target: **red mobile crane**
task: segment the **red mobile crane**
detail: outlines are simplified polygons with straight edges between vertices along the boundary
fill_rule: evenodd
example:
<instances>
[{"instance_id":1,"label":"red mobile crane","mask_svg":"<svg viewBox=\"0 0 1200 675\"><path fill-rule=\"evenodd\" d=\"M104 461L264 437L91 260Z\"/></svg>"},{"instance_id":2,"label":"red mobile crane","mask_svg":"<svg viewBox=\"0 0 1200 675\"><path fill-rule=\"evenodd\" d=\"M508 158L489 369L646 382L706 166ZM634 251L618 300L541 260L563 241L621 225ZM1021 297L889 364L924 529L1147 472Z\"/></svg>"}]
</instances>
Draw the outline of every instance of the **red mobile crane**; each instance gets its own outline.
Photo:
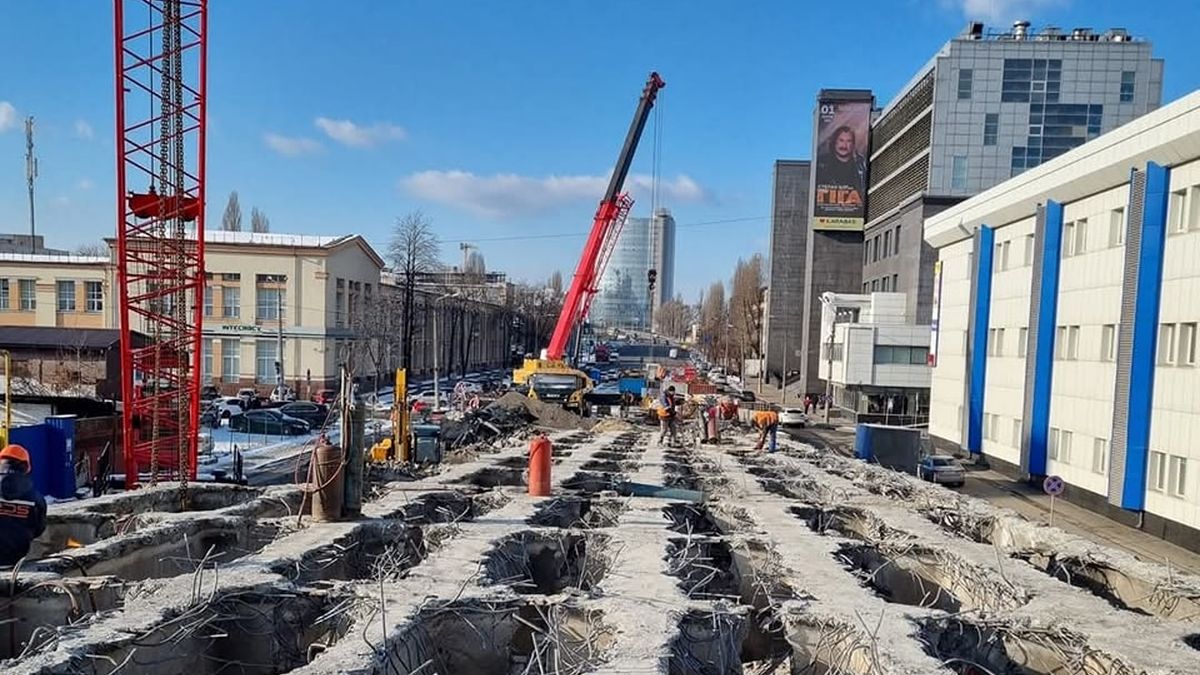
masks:
<instances>
[{"instance_id":1,"label":"red mobile crane","mask_svg":"<svg viewBox=\"0 0 1200 675\"><path fill-rule=\"evenodd\" d=\"M657 72L651 72L644 88L605 194L599 204L588 239L583 250L545 355L540 359L526 359L523 366L515 371L513 377L514 384L529 384L530 397L552 400L562 399L569 407L582 406L582 396L589 383L586 375L570 367L563 359L571 334L586 317L601 277L633 202L630 196L622 192L639 141L658 93L666 85ZM568 386L566 378L575 378L576 386ZM539 378L548 382L546 387L537 387Z\"/></svg>"}]
</instances>

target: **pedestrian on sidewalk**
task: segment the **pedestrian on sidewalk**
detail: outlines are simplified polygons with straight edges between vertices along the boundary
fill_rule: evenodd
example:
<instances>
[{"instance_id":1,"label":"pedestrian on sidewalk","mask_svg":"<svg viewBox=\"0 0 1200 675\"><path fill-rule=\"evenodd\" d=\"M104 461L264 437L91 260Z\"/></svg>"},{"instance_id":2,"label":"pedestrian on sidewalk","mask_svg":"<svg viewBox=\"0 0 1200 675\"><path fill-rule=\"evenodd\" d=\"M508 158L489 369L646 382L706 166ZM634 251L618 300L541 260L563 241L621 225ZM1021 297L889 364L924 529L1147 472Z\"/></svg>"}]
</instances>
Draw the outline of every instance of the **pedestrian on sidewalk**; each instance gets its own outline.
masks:
<instances>
[{"instance_id":1,"label":"pedestrian on sidewalk","mask_svg":"<svg viewBox=\"0 0 1200 675\"><path fill-rule=\"evenodd\" d=\"M752 425L759 430L759 434L757 442L754 449L760 452L763 448L765 443L769 440L768 451L774 453L777 448L777 432L779 420L778 413L773 410L767 409L754 412L752 418Z\"/></svg>"},{"instance_id":2,"label":"pedestrian on sidewalk","mask_svg":"<svg viewBox=\"0 0 1200 675\"><path fill-rule=\"evenodd\" d=\"M660 396L658 411L660 426L660 432L659 445L663 445L669 434L671 446L677 445L676 428L676 407L674 398L675 392L675 386L669 386Z\"/></svg>"},{"instance_id":3,"label":"pedestrian on sidewalk","mask_svg":"<svg viewBox=\"0 0 1200 675\"><path fill-rule=\"evenodd\" d=\"M813 405L813 400L811 395L806 395L804 399L804 405L805 413L809 415L812 411Z\"/></svg>"}]
</instances>

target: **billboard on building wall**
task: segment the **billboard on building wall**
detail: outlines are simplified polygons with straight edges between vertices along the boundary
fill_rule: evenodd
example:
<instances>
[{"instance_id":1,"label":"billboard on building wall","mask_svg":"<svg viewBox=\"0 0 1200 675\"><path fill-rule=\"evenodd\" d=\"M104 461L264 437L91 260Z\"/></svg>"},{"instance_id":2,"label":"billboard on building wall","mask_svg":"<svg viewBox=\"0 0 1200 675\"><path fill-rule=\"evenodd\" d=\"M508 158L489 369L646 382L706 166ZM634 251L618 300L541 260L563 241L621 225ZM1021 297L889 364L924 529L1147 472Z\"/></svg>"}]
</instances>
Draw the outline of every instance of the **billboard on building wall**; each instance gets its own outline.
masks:
<instances>
[{"instance_id":1,"label":"billboard on building wall","mask_svg":"<svg viewBox=\"0 0 1200 675\"><path fill-rule=\"evenodd\" d=\"M816 230L838 230L861 231L864 225L867 188L870 123L872 103L868 100L839 100L835 98L820 98L818 102L816 125L814 136L814 155L816 159L814 168L812 226Z\"/></svg>"}]
</instances>

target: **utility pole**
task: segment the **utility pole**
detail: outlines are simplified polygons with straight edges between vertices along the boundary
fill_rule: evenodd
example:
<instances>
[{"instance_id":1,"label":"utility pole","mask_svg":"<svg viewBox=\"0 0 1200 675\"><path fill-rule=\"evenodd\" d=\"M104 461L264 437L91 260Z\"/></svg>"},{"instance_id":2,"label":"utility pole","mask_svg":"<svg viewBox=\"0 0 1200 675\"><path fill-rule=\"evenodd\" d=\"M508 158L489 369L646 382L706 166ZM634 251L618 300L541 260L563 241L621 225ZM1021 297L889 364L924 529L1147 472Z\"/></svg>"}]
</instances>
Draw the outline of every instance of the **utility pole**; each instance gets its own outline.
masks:
<instances>
[{"instance_id":1,"label":"utility pole","mask_svg":"<svg viewBox=\"0 0 1200 675\"><path fill-rule=\"evenodd\" d=\"M836 325L837 314L836 309L832 313L832 318L828 340L827 357L827 380L826 395L824 415L824 421L828 424L832 403L833 355L834 337Z\"/></svg>"},{"instance_id":2,"label":"utility pole","mask_svg":"<svg viewBox=\"0 0 1200 675\"><path fill-rule=\"evenodd\" d=\"M787 325L785 322L783 334L783 350L781 370L782 372L782 382L781 405L786 405L788 371L787 367L788 361L788 354L790 350L788 339Z\"/></svg>"},{"instance_id":3,"label":"utility pole","mask_svg":"<svg viewBox=\"0 0 1200 675\"><path fill-rule=\"evenodd\" d=\"M36 233L35 206L35 180L38 174L37 167L37 159L34 153L34 118L30 116L25 119L26 145L26 169L28 188L30 235L30 253L36 253L35 237Z\"/></svg>"},{"instance_id":4,"label":"utility pole","mask_svg":"<svg viewBox=\"0 0 1200 675\"><path fill-rule=\"evenodd\" d=\"M277 298L277 387L282 398L283 392L283 387L285 383L284 368L284 349L283 326L283 306L285 294L281 289Z\"/></svg>"}]
</instances>

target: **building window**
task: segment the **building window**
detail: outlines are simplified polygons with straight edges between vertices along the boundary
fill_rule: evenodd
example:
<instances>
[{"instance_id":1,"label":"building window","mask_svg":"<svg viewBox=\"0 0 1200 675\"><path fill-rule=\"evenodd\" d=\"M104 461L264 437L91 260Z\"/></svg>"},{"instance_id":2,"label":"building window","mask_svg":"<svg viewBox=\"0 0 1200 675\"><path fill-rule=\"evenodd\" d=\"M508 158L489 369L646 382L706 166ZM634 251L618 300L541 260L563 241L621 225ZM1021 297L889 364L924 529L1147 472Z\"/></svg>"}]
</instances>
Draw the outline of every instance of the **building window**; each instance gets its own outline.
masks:
<instances>
[{"instance_id":1,"label":"building window","mask_svg":"<svg viewBox=\"0 0 1200 675\"><path fill-rule=\"evenodd\" d=\"M1187 213L1188 209L1189 195L1187 190L1172 191L1169 198L1168 213L1168 227L1170 232L1175 233L1181 233L1187 231L1188 227L1188 222Z\"/></svg>"},{"instance_id":2,"label":"building window","mask_svg":"<svg viewBox=\"0 0 1200 675\"><path fill-rule=\"evenodd\" d=\"M204 291L203 311L205 317L212 317L214 312L214 288L210 285L206 284Z\"/></svg>"},{"instance_id":3,"label":"building window","mask_svg":"<svg viewBox=\"0 0 1200 675\"><path fill-rule=\"evenodd\" d=\"M884 276L881 280L881 288L882 292L888 292L890 289L890 277Z\"/></svg>"},{"instance_id":4,"label":"building window","mask_svg":"<svg viewBox=\"0 0 1200 675\"><path fill-rule=\"evenodd\" d=\"M278 346L276 340L256 340L256 363L255 378L257 383L264 384L273 384L277 381Z\"/></svg>"},{"instance_id":5,"label":"building window","mask_svg":"<svg viewBox=\"0 0 1200 675\"><path fill-rule=\"evenodd\" d=\"M1028 332L1028 328L1024 327L1019 329L1018 338L1017 352L1018 357L1025 357L1027 353Z\"/></svg>"},{"instance_id":6,"label":"building window","mask_svg":"<svg viewBox=\"0 0 1200 675\"><path fill-rule=\"evenodd\" d=\"M1186 481L1187 459L1183 457L1173 455L1169 457L1168 480L1168 494L1174 497L1184 497L1186 494Z\"/></svg>"},{"instance_id":7,"label":"building window","mask_svg":"<svg viewBox=\"0 0 1200 675\"><path fill-rule=\"evenodd\" d=\"M1125 219L1125 209L1121 207L1111 211L1109 218L1109 246L1113 247L1124 245L1126 224Z\"/></svg>"},{"instance_id":8,"label":"building window","mask_svg":"<svg viewBox=\"0 0 1200 675\"><path fill-rule=\"evenodd\" d=\"M997 142L999 121L999 117L998 113L986 113L985 117L983 135L983 146L995 146Z\"/></svg>"},{"instance_id":9,"label":"building window","mask_svg":"<svg viewBox=\"0 0 1200 675\"><path fill-rule=\"evenodd\" d=\"M899 255L901 246L900 242L901 226L897 225L894 231L894 246L893 255Z\"/></svg>"},{"instance_id":10,"label":"building window","mask_svg":"<svg viewBox=\"0 0 1200 675\"><path fill-rule=\"evenodd\" d=\"M31 279L20 279L19 284L20 308L23 311L31 311L36 310L36 294L35 281Z\"/></svg>"},{"instance_id":11,"label":"building window","mask_svg":"<svg viewBox=\"0 0 1200 675\"><path fill-rule=\"evenodd\" d=\"M959 69L958 74L957 99L962 100L967 100L971 99L973 79L973 69Z\"/></svg>"},{"instance_id":12,"label":"building window","mask_svg":"<svg viewBox=\"0 0 1200 675\"><path fill-rule=\"evenodd\" d=\"M222 377L225 382L235 383L239 382L241 370L240 363L240 340L236 338L221 338L222 365Z\"/></svg>"},{"instance_id":13,"label":"building window","mask_svg":"<svg viewBox=\"0 0 1200 675\"><path fill-rule=\"evenodd\" d=\"M1060 455L1060 430L1056 428L1052 427L1049 429L1048 446L1048 458L1054 460L1058 460Z\"/></svg>"},{"instance_id":14,"label":"building window","mask_svg":"<svg viewBox=\"0 0 1200 675\"><path fill-rule=\"evenodd\" d=\"M1149 466L1147 478L1148 482L1147 488L1152 491L1159 492L1163 492L1166 485L1166 457L1164 453L1151 450L1149 458Z\"/></svg>"},{"instance_id":15,"label":"building window","mask_svg":"<svg viewBox=\"0 0 1200 675\"><path fill-rule=\"evenodd\" d=\"M863 255L863 263L866 264L870 262L870 239L866 239L864 242Z\"/></svg>"},{"instance_id":16,"label":"building window","mask_svg":"<svg viewBox=\"0 0 1200 675\"><path fill-rule=\"evenodd\" d=\"M879 279L875 279L871 281L871 292L879 292Z\"/></svg>"},{"instance_id":17,"label":"building window","mask_svg":"<svg viewBox=\"0 0 1200 675\"><path fill-rule=\"evenodd\" d=\"M1035 237L1032 233L1024 237L1024 251L1023 264L1031 267L1034 261L1035 247Z\"/></svg>"},{"instance_id":18,"label":"building window","mask_svg":"<svg viewBox=\"0 0 1200 675\"><path fill-rule=\"evenodd\" d=\"M880 245L880 237L881 236L877 235L872 238L873 242L872 253L872 261L875 262L879 261L883 252Z\"/></svg>"},{"instance_id":19,"label":"building window","mask_svg":"<svg viewBox=\"0 0 1200 675\"><path fill-rule=\"evenodd\" d=\"M997 244L997 266L1000 271L1006 270L1009 268L1010 260L1011 241L1005 241Z\"/></svg>"},{"instance_id":20,"label":"building window","mask_svg":"<svg viewBox=\"0 0 1200 675\"><path fill-rule=\"evenodd\" d=\"M1076 360L1078 357L1078 346L1080 330L1080 326L1069 326L1067 334L1068 343L1067 348L1067 360Z\"/></svg>"},{"instance_id":21,"label":"building window","mask_svg":"<svg viewBox=\"0 0 1200 675\"><path fill-rule=\"evenodd\" d=\"M0 310L6 310L10 309L10 304L9 283L8 279L0 279Z\"/></svg>"},{"instance_id":22,"label":"building window","mask_svg":"<svg viewBox=\"0 0 1200 675\"><path fill-rule=\"evenodd\" d=\"M883 233L883 257L886 258L891 253L892 249L892 244L891 240L892 234L891 229Z\"/></svg>"},{"instance_id":23,"label":"building window","mask_svg":"<svg viewBox=\"0 0 1200 675\"><path fill-rule=\"evenodd\" d=\"M928 365L929 361L929 352L928 348L922 347L909 347L909 365Z\"/></svg>"},{"instance_id":24,"label":"building window","mask_svg":"<svg viewBox=\"0 0 1200 675\"><path fill-rule=\"evenodd\" d=\"M869 283L865 282L864 281L862 291L864 294L869 293Z\"/></svg>"},{"instance_id":25,"label":"building window","mask_svg":"<svg viewBox=\"0 0 1200 675\"><path fill-rule=\"evenodd\" d=\"M240 287L232 286L224 286L223 289L222 317L227 318L236 318L240 317Z\"/></svg>"},{"instance_id":26,"label":"building window","mask_svg":"<svg viewBox=\"0 0 1200 675\"><path fill-rule=\"evenodd\" d=\"M875 345L874 350L874 365L926 365L928 361L928 348L923 347L891 346Z\"/></svg>"},{"instance_id":27,"label":"building window","mask_svg":"<svg viewBox=\"0 0 1200 675\"><path fill-rule=\"evenodd\" d=\"M1101 438L1095 438L1093 445L1092 464L1091 471L1097 474L1104 475L1107 473L1108 458L1108 440Z\"/></svg>"},{"instance_id":28,"label":"building window","mask_svg":"<svg viewBox=\"0 0 1200 675\"><path fill-rule=\"evenodd\" d=\"M76 310L75 281L58 281L56 285L57 287L57 312L72 312Z\"/></svg>"},{"instance_id":29,"label":"building window","mask_svg":"<svg viewBox=\"0 0 1200 675\"><path fill-rule=\"evenodd\" d=\"M1175 363L1176 352L1175 339L1175 324L1160 324L1158 340L1158 363L1161 365L1171 365Z\"/></svg>"},{"instance_id":30,"label":"building window","mask_svg":"<svg viewBox=\"0 0 1200 675\"><path fill-rule=\"evenodd\" d=\"M261 321L282 321L282 315L285 290L280 288L256 287L256 320Z\"/></svg>"},{"instance_id":31,"label":"building window","mask_svg":"<svg viewBox=\"0 0 1200 675\"><path fill-rule=\"evenodd\" d=\"M1101 327L1101 346L1100 361L1111 362L1115 361L1116 351L1116 326L1113 324L1106 324Z\"/></svg>"},{"instance_id":32,"label":"building window","mask_svg":"<svg viewBox=\"0 0 1200 675\"><path fill-rule=\"evenodd\" d=\"M898 274L892 274L892 287L893 291L899 291L898 282Z\"/></svg>"},{"instance_id":33,"label":"building window","mask_svg":"<svg viewBox=\"0 0 1200 675\"><path fill-rule=\"evenodd\" d=\"M1022 421L1019 417L1013 420L1012 429L1012 447L1016 448L1020 448L1022 443Z\"/></svg>"},{"instance_id":34,"label":"building window","mask_svg":"<svg viewBox=\"0 0 1200 675\"><path fill-rule=\"evenodd\" d=\"M1121 103L1134 102L1135 86L1135 81L1136 75L1135 71L1123 71L1121 74L1121 80L1119 94Z\"/></svg>"},{"instance_id":35,"label":"building window","mask_svg":"<svg viewBox=\"0 0 1200 675\"><path fill-rule=\"evenodd\" d=\"M1063 224L1061 243L1061 257L1066 258L1074 255L1075 241L1075 222L1067 222Z\"/></svg>"},{"instance_id":36,"label":"building window","mask_svg":"<svg viewBox=\"0 0 1200 675\"><path fill-rule=\"evenodd\" d=\"M98 313L103 311L104 298L103 297L103 284L99 281L85 281L86 301L86 311L90 313Z\"/></svg>"},{"instance_id":37,"label":"building window","mask_svg":"<svg viewBox=\"0 0 1200 675\"><path fill-rule=\"evenodd\" d=\"M989 330L989 336L987 352L989 356L1003 356L1004 346L1004 328L995 328Z\"/></svg>"},{"instance_id":38,"label":"building window","mask_svg":"<svg viewBox=\"0 0 1200 675\"><path fill-rule=\"evenodd\" d=\"M967 188L967 157L964 155L955 155L952 157L951 178L951 189L964 190Z\"/></svg>"},{"instance_id":39,"label":"building window","mask_svg":"<svg viewBox=\"0 0 1200 675\"><path fill-rule=\"evenodd\" d=\"M1087 249L1087 237L1088 223L1087 219L1081 219L1075 222L1074 235L1075 237L1073 255L1079 255L1085 253Z\"/></svg>"},{"instance_id":40,"label":"building window","mask_svg":"<svg viewBox=\"0 0 1200 675\"><path fill-rule=\"evenodd\" d=\"M335 305L335 326L342 329L345 325L345 313L346 306L345 283L344 279L340 278L336 280Z\"/></svg>"},{"instance_id":41,"label":"building window","mask_svg":"<svg viewBox=\"0 0 1200 675\"><path fill-rule=\"evenodd\" d=\"M205 383L211 383L213 379L213 367L214 365L213 338L202 338L202 376Z\"/></svg>"},{"instance_id":42,"label":"building window","mask_svg":"<svg viewBox=\"0 0 1200 675\"><path fill-rule=\"evenodd\" d=\"M1196 366L1197 330L1197 322L1181 323L1179 329L1179 352L1178 363L1181 365L1192 366Z\"/></svg>"}]
</instances>

